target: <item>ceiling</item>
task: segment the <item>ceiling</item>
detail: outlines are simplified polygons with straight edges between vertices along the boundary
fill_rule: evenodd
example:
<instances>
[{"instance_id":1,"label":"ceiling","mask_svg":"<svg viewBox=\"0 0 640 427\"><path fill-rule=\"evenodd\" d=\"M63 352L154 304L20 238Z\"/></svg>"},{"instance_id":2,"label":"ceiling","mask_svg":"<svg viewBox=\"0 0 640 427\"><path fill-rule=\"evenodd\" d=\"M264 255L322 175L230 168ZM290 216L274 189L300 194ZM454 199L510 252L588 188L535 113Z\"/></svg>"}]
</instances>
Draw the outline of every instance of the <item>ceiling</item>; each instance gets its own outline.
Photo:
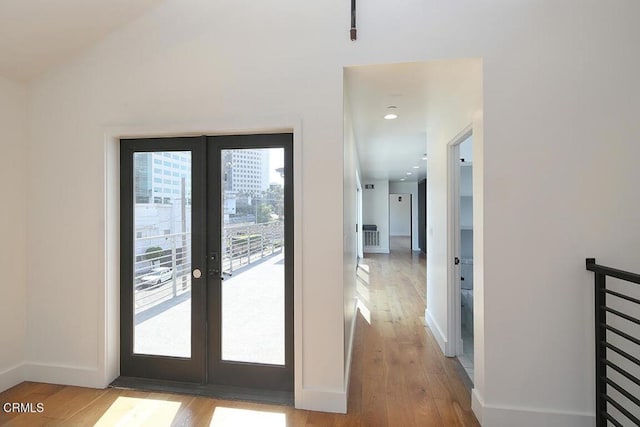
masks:
<instances>
[{"instance_id":1,"label":"ceiling","mask_svg":"<svg viewBox=\"0 0 640 427\"><path fill-rule=\"evenodd\" d=\"M12 80L26 83L38 77L48 70L66 61L119 27L135 19L164 0L0 0L0 75Z\"/></svg>"},{"instance_id":2,"label":"ceiling","mask_svg":"<svg viewBox=\"0 0 640 427\"><path fill-rule=\"evenodd\" d=\"M479 59L459 59L453 60L347 67L345 71L345 91L358 151L362 178L416 181L426 176L426 161L422 160L426 152L428 130L432 130L441 111L447 111L454 105L473 110L480 108L480 95L473 72L478 74ZM116 29L137 18L165 0L0 0L0 75L16 81L28 83L54 67L72 58ZM399 117L395 120L383 120L387 106L396 105Z\"/></svg>"},{"instance_id":3,"label":"ceiling","mask_svg":"<svg viewBox=\"0 0 640 427\"><path fill-rule=\"evenodd\" d=\"M346 109L351 119L359 157L362 177L366 179L375 179L417 181L426 177L426 161L422 160L427 151L427 135L435 132L441 117L454 109L461 114L469 115L481 108L481 63L479 59L463 59L409 63L358 66L345 68L345 89L347 105ZM388 106L396 106L398 118L394 120L384 120Z\"/></svg>"}]
</instances>

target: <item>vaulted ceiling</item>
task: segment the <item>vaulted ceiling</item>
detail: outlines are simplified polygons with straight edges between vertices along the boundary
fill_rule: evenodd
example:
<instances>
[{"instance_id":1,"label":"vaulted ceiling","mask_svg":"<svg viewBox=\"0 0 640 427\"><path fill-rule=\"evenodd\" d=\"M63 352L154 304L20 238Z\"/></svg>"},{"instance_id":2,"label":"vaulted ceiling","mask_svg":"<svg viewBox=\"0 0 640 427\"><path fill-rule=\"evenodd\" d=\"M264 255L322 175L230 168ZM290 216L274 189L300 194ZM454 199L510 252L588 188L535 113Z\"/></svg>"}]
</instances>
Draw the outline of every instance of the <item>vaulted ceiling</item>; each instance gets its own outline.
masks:
<instances>
[{"instance_id":1,"label":"vaulted ceiling","mask_svg":"<svg viewBox=\"0 0 640 427\"><path fill-rule=\"evenodd\" d=\"M98 41L119 27L135 19L164 0L0 0L0 75L13 80L25 83L31 81L57 65L62 63Z\"/></svg>"},{"instance_id":2,"label":"vaulted ceiling","mask_svg":"<svg viewBox=\"0 0 640 427\"><path fill-rule=\"evenodd\" d=\"M422 159L426 153L428 128L435 125L437 113L451 109L454 100L465 105L476 103L479 98L473 92L471 73L477 73L478 59L461 59L457 60L347 67L345 73L345 87L348 111L351 116L358 149L363 177L380 179L416 181L426 176L426 162ZM0 0L0 75L19 82L29 83L55 67L71 59L119 28L150 11L165 0ZM396 106L397 120L383 120L388 106ZM470 105L471 109L481 108L481 105Z\"/></svg>"}]
</instances>

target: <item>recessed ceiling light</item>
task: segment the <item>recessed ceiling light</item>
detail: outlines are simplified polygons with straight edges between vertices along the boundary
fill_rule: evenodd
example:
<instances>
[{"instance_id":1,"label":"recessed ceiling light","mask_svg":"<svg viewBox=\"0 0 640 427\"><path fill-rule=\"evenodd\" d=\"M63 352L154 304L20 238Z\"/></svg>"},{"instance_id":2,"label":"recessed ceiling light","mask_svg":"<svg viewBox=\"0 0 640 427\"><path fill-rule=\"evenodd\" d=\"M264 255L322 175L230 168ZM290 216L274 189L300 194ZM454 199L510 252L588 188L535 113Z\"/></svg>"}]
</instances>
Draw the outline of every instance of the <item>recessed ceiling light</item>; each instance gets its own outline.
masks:
<instances>
[{"instance_id":1,"label":"recessed ceiling light","mask_svg":"<svg viewBox=\"0 0 640 427\"><path fill-rule=\"evenodd\" d=\"M389 120L393 120L398 118L397 109L397 107L395 106L390 106L388 107L387 108L387 113L384 117L384 119Z\"/></svg>"},{"instance_id":2,"label":"recessed ceiling light","mask_svg":"<svg viewBox=\"0 0 640 427\"><path fill-rule=\"evenodd\" d=\"M413 166L413 169L419 169L419 166Z\"/></svg>"},{"instance_id":3,"label":"recessed ceiling light","mask_svg":"<svg viewBox=\"0 0 640 427\"><path fill-rule=\"evenodd\" d=\"M407 172L406 175L412 175L412 172Z\"/></svg>"},{"instance_id":4,"label":"recessed ceiling light","mask_svg":"<svg viewBox=\"0 0 640 427\"><path fill-rule=\"evenodd\" d=\"M401 178L400 181L405 181L405 178Z\"/></svg>"},{"instance_id":5,"label":"recessed ceiling light","mask_svg":"<svg viewBox=\"0 0 640 427\"><path fill-rule=\"evenodd\" d=\"M425 156L421 158L423 159L421 160L427 160L427 157Z\"/></svg>"}]
</instances>

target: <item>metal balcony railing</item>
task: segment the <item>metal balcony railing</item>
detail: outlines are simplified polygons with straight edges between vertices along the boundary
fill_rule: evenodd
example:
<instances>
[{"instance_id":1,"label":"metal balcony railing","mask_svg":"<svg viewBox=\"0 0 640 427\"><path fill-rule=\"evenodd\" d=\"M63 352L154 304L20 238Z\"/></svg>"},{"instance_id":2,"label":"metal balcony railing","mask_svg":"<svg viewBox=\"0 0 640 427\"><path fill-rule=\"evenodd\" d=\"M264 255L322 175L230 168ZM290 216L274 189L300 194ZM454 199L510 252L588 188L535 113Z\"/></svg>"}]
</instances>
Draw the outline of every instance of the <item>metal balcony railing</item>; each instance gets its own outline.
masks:
<instances>
[{"instance_id":1,"label":"metal balcony railing","mask_svg":"<svg viewBox=\"0 0 640 427\"><path fill-rule=\"evenodd\" d=\"M640 427L640 420L638 416L640 412L640 374L640 321L634 313L639 313L640 301L640 275L596 264L595 258L586 258L586 269L595 273L595 337L596 365L595 369L596 379L596 419L598 427L613 425L617 427L635 425ZM615 279L615 287L607 283L607 277Z\"/></svg>"},{"instance_id":2,"label":"metal balcony railing","mask_svg":"<svg viewBox=\"0 0 640 427\"><path fill-rule=\"evenodd\" d=\"M135 314L143 311L191 290L191 232L144 237L135 239L136 257L134 265L134 278ZM149 280L153 277L158 277L157 281ZM158 270L164 270L161 274ZM165 272L168 267L169 273Z\"/></svg>"},{"instance_id":3,"label":"metal balcony railing","mask_svg":"<svg viewBox=\"0 0 640 427\"><path fill-rule=\"evenodd\" d=\"M135 313L137 314L191 291L191 233L177 233L164 235L135 238L136 258L134 264L134 283ZM249 225L225 225L223 231L222 254L222 267L225 272L233 272L272 255L282 252L284 244L284 225L282 221L273 221L268 223ZM158 276L159 280L148 280L153 276ZM166 273L167 268L171 269L171 274ZM160 273L157 269L164 269L164 273Z\"/></svg>"},{"instance_id":4,"label":"metal balcony railing","mask_svg":"<svg viewBox=\"0 0 640 427\"><path fill-rule=\"evenodd\" d=\"M284 242L284 225L283 221L273 221L268 223L249 225L225 225L223 232L222 255L222 270L228 272L232 272L272 254L279 253L283 250Z\"/></svg>"}]
</instances>

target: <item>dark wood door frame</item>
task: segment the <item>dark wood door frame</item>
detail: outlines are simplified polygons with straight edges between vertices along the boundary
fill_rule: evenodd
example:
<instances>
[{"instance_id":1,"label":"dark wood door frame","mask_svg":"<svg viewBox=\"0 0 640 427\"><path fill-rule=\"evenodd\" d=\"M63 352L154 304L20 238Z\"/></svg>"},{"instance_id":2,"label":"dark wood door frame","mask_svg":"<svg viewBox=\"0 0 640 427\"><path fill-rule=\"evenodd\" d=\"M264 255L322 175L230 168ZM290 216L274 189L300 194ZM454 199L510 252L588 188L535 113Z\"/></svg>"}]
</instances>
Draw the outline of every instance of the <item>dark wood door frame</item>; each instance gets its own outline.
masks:
<instances>
[{"instance_id":1,"label":"dark wood door frame","mask_svg":"<svg viewBox=\"0 0 640 427\"><path fill-rule=\"evenodd\" d=\"M193 317L191 333L191 358L138 354L134 353L133 279L134 275L134 214L135 203L134 196L134 152L175 151L191 151L192 157L192 229L204 229L206 218L205 192L206 178L206 146L204 137L179 137L168 138L121 139L120 162L121 177L120 184L121 233L120 312L120 370L122 376L143 377L177 381L200 382L205 375L206 333L205 315L206 309L206 285L204 277L197 279L192 277L191 311ZM192 234L192 270L205 268L206 241L203 235Z\"/></svg>"},{"instance_id":2,"label":"dark wood door frame","mask_svg":"<svg viewBox=\"0 0 640 427\"><path fill-rule=\"evenodd\" d=\"M293 269L294 262L293 247L294 214L293 205L293 134L265 134L263 135L241 135L208 137L209 184L208 188L209 214L209 229L217 225L211 222L219 222L221 217L220 204L222 187L220 166L221 150L240 149L284 148L285 156L284 196L285 236L284 250L285 254L285 361L284 366L227 361L221 359L221 339L220 328L209 328L210 350L208 360L209 383L259 388L266 388L273 390L292 391L294 378L294 320L293 288L294 284ZM221 324L222 305L220 278L211 278L208 286L209 324ZM220 234L209 233L208 251L219 253L221 247ZM259 377L262 384L256 383Z\"/></svg>"},{"instance_id":3,"label":"dark wood door frame","mask_svg":"<svg viewBox=\"0 0 640 427\"><path fill-rule=\"evenodd\" d=\"M239 135L232 136L122 139L120 152L121 280L120 334L121 338L121 376L255 388L283 391L294 391L294 275L293 134L281 134ZM198 233L194 230L212 230L216 221L219 231L221 218L220 149L255 149L282 147L285 152L285 287L285 366L221 361L220 329L214 325L220 325L220 277L208 277L208 252L220 249L220 232ZM133 263L134 222L133 165L134 153L153 151L192 151L192 270L198 269L203 273L200 279L192 278L192 315L191 358L141 355L133 353Z\"/></svg>"}]
</instances>

